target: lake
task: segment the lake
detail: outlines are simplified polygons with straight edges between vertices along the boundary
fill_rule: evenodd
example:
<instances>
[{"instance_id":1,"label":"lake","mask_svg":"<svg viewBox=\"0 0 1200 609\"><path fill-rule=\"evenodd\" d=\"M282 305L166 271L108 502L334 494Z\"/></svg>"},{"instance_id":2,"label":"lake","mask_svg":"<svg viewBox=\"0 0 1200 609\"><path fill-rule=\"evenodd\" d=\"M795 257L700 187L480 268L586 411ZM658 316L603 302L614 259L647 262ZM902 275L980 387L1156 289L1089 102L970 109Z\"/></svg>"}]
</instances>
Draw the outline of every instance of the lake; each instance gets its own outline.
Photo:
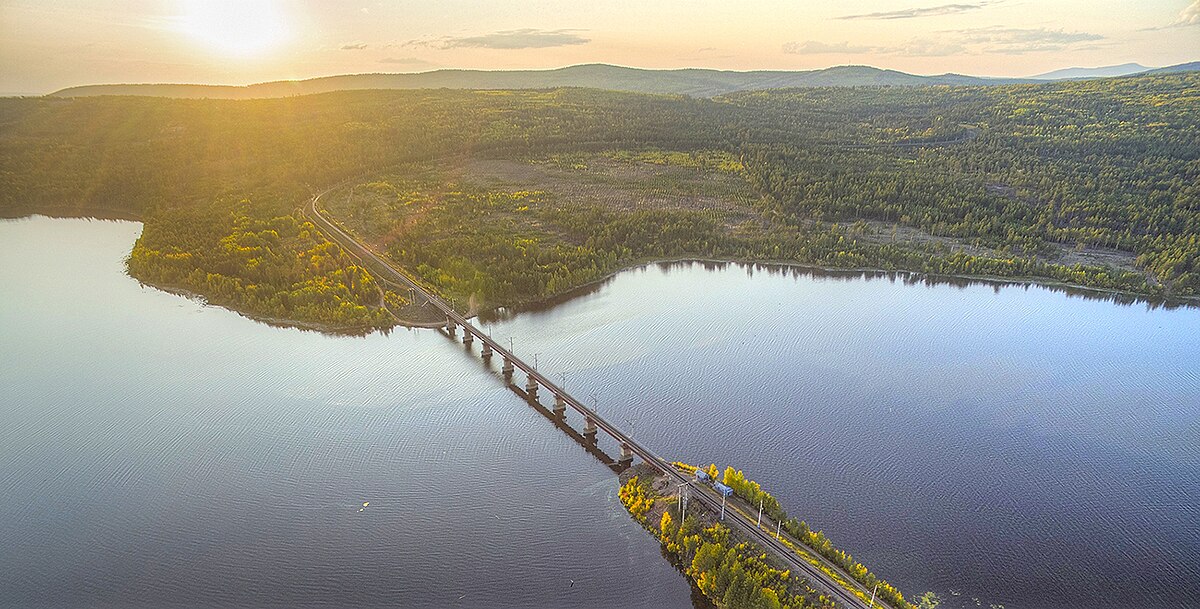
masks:
<instances>
[{"instance_id":1,"label":"lake","mask_svg":"<svg viewBox=\"0 0 1200 609\"><path fill-rule=\"evenodd\" d=\"M497 369L438 332L403 330L348 338L267 326L230 312L140 285L123 273L123 259L141 229L138 223L36 218L0 222L0 520L0 605L18 607L141 606L692 607L691 588L618 504L614 474L505 387ZM1200 606L1200 310L1085 298L1040 287L963 282L938 284L885 275L839 274L691 263L632 269L576 299L482 323L486 330L549 375L664 457L741 468L788 507L912 597L933 589L951 606L1176 608Z\"/></svg>"}]
</instances>

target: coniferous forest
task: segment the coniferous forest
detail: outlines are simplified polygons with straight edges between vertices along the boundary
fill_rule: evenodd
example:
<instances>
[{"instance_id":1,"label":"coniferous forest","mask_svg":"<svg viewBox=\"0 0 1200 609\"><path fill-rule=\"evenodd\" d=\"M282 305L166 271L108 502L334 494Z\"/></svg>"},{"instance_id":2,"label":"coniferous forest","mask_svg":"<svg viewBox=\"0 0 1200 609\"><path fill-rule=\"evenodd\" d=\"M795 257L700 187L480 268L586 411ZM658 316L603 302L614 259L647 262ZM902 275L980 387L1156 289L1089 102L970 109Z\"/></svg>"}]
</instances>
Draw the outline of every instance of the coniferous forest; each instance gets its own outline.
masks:
<instances>
[{"instance_id":1,"label":"coniferous forest","mask_svg":"<svg viewBox=\"0 0 1200 609\"><path fill-rule=\"evenodd\" d=\"M257 316L335 327L381 327L393 322L379 307L384 295L368 274L306 222L298 211L316 192L331 192L322 204L346 227L375 242L414 276L462 306L488 307L550 297L641 261L685 256L1040 280L1172 300L1200 297L1200 76L1194 73L996 87L824 88L746 92L706 99L571 89L516 91L358 91L244 101L126 97L0 99L0 213L138 217L146 226L129 259L130 274L148 283L198 292L213 301ZM551 170L518 179L481 178L468 169L482 160ZM610 202L600 193L624 192Z\"/></svg>"}]
</instances>

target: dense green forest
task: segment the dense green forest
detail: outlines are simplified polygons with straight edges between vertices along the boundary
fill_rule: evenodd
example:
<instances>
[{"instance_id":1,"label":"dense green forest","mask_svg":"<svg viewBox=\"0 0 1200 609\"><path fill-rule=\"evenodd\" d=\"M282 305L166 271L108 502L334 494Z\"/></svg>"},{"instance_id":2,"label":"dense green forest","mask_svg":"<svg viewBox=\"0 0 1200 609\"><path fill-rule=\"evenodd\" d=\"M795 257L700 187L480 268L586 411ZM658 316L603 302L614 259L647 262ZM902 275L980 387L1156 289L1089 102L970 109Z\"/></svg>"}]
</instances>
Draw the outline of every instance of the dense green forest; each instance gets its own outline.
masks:
<instances>
[{"instance_id":1,"label":"dense green forest","mask_svg":"<svg viewBox=\"0 0 1200 609\"><path fill-rule=\"evenodd\" d=\"M211 302L282 322L293 320L319 324L327 328L371 328L391 326L393 320L379 304L384 295L371 276L343 253L335 244L323 238L313 225L288 215L269 217L270 209L256 208L245 200L234 203L218 202L209 207L180 209L161 218L151 215L128 260L129 272L143 281L169 288L177 288L204 295Z\"/></svg>"},{"instance_id":2,"label":"dense green forest","mask_svg":"<svg viewBox=\"0 0 1200 609\"><path fill-rule=\"evenodd\" d=\"M266 100L188 100L126 97L0 99L0 213L11 217L30 213L135 215L147 224L130 263L131 274L149 282L184 287L246 312L301 321L354 325L388 323L373 312L380 297L341 254L297 220L297 208L313 194L340 183L358 195L383 182L371 224L353 214L356 199L330 199L337 219L380 240L394 259L461 305L490 306L555 295L642 259L701 257L804 263L830 267L899 269L938 274L1032 278L1167 298L1200 296L1200 74L1177 74L1050 84L989 87L823 88L748 92L707 99L569 89L518 91L354 91ZM476 180L452 170L468 159L500 159L532 165L566 158L584 180L597 159L604 159L612 186L658 189L630 200L667 201L642 206L579 196L567 186L543 189ZM746 189L679 173L644 173L645 166L736 175ZM301 265L319 247L330 247L330 265ZM309 280L324 285L321 304L301 296ZM279 241L260 236L274 229Z\"/></svg>"},{"instance_id":3,"label":"dense green forest","mask_svg":"<svg viewBox=\"0 0 1200 609\"><path fill-rule=\"evenodd\" d=\"M1136 265L1148 275L1144 292L1195 296L1200 290L1196 241L1200 226L1200 78L1192 76L1096 80L1053 86L896 90L885 95L852 98L830 90L804 90L768 95L747 94L730 98L730 102L765 113L778 112L802 124L849 125L841 137L835 128L813 138L817 143L753 146L746 164L756 185L771 194L776 210L795 217L821 219L871 218L916 227L931 234L958 237L1020 257L1054 253L1053 245L1112 248L1137 255ZM1107 279L1078 281L1100 287L1123 287ZM822 116L826 107L838 107L837 117ZM917 145L913 143L956 141L960 144Z\"/></svg>"}]
</instances>

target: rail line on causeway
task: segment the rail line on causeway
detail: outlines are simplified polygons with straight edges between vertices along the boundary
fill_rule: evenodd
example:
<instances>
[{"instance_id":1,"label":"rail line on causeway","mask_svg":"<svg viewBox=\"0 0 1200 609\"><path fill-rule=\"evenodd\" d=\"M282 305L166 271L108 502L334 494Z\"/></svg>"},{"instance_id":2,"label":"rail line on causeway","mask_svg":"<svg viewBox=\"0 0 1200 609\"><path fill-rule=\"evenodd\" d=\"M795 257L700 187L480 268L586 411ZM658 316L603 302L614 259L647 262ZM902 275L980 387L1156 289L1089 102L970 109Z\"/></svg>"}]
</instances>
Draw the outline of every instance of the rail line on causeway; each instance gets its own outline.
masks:
<instances>
[{"instance_id":1,"label":"rail line on causeway","mask_svg":"<svg viewBox=\"0 0 1200 609\"><path fill-rule=\"evenodd\" d=\"M693 479L640 443L618 427L608 421L493 339L443 300L425 289L323 214L318 207L323 193L313 197L304 207L303 213L331 239L356 258L381 281L410 290L445 315L444 325L451 337L460 327L463 332L463 342L468 345L477 340L481 341L484 359L496 354L502 358L504 375L510 382L514 371L519 370L526 376L526 397L536 402L539 388L544 388L555 397L554 414L560 417L568 407L583 415L585 422L584 437L594 440L598 429L611 437L622 447L620 463L628 465L635 456L679 485L691 485L690 498L698 500L711 511L718 512L721 508L721 498L716 492L702 484L694 484ZM852 593L822 570L811 564L776 537L776 533L766 530L738 509L727 509L725 523L740 531L765 549L771 552L796 572L804 574L813 588L849 609L871 609L882 605L869 603L859 596L872 594L837 567L815 553L809 553L829 569L842 574L845 581L852 582L860 594ZM790 540L795 546L801 547L800 541Z\"/></svg>"}]
</instances>

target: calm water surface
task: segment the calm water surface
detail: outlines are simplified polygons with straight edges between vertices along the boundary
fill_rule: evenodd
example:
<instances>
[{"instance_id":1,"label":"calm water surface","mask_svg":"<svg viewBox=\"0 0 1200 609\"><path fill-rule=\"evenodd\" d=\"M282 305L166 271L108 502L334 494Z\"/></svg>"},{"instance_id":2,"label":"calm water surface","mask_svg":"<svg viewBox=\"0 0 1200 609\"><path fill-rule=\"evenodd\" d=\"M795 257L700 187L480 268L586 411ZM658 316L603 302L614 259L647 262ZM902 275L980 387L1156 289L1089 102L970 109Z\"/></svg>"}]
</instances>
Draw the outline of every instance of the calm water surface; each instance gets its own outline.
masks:
<instances>
[{"instance_id":1,"label":"calm water surface","mask_svg":"<svg viewBox=\"0 0 1200 609\"><path fill-rule=\"evenodd\" d=\"M0 223L0 584L0 606L213 605L471 607L691 607L689 587L618 505L612 473L504 388L494 368L429 330L346 339L271 327L145 287L123 275L121 263L139 229L138 224L37 219ZM954 608L1001 604L1010 609L1200 607L1200 312L1089 300L1035 287L911 285L894 278L851 278L678 264L625 272L599 290L555 307L484 325L553 376L564 373L567 387L667 457L737 466L772 490L787 506L911 595L934 589Z\"/></svg>"},{"instance_id":2,"label":"calm water surface","mask_svg":"<svg viewBox=\"0 0 1200 609\"><path fill-rule=\"evenodd\" d=\"M475 607L595 607L598 598L615 606L691 608L689 584L661 556L657 544L627 516L616 497L615 477L438 333L402 331L355 338L268 327L235 314L148 288L123 275L123 259L140 230L139 224L37 219L0 223L0 499L0 607L328 606Z\"/></svg>"}]
</instances>

